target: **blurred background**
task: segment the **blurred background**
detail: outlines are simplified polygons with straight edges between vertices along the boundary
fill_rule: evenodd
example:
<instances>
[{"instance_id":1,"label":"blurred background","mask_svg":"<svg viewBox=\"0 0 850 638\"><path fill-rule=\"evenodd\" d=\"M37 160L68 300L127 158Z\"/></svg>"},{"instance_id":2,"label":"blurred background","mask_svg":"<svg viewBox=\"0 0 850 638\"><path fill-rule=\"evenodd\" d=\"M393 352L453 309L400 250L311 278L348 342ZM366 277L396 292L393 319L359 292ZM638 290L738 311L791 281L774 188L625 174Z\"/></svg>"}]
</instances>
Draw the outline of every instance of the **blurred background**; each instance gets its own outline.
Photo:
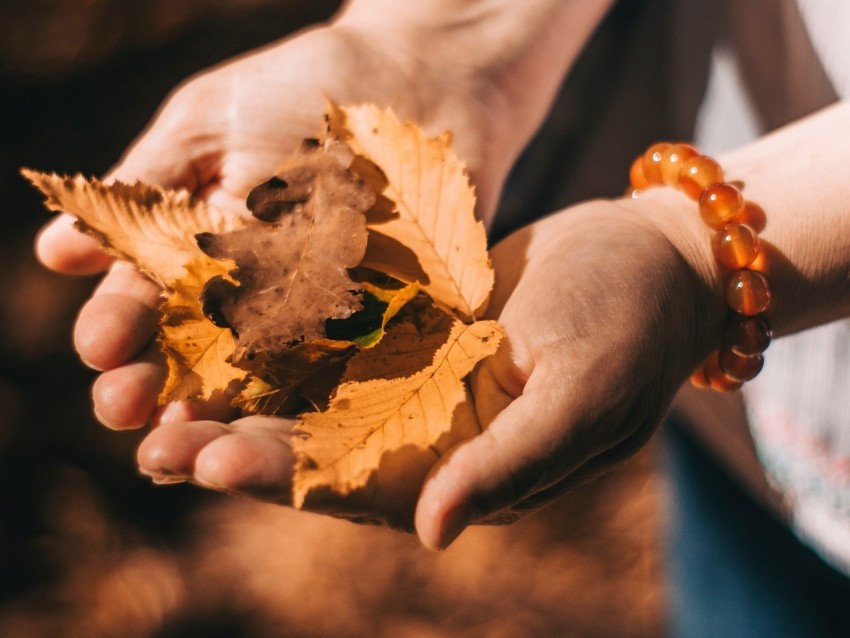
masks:
<instances>
[{"instance_id":1,"label":"blurred background","mask_svg":"<svg viewBox=\"0 0 850 638\"><path fill-rule=\"evenodd\" d=\"M95 376L77 361L70 346L74 315L96 280L58 277L39 267L32 254L33 235L48 218L39 195L16 174L21 166L63 173L103 174L146 123L172 87L193 72L332 15L338 2L281 0L33 0L27 3L0 0L0 195L3 229L0 239L0 637L150 636L483 636L658 636L664 633L660 543L664 483L652 446L618 471L511 527L473 529L442 555L429 553L407 536L206 492L187 485L156 487L136 473L134 451L143 433L115 433L98 426L90 414L89 386ZM664 51L637 43L664 42L666 1L619 2L565 84L551 117L512 175L493 236L498 239L531 210L546 212L582 198L622 193L629 160L652 139L677 136L691 124L663 117L667 97L654 69L665 62Z\"/></svg>"}]
</instances>

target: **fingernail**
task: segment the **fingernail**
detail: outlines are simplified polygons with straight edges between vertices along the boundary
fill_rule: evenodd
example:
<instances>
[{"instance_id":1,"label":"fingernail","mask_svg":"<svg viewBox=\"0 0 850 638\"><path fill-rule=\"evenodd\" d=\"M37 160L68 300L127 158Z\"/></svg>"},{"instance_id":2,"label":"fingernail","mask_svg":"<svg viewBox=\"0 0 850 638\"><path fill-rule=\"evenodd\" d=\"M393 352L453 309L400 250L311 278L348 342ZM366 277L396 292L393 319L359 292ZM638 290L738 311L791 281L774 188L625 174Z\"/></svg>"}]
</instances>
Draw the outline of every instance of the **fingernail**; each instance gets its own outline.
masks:
<instances>
[{"instance_id":1,"label":"fingernail","mask_svg":"<svg viewBox=\"0 0 850 638\"><path fill-rule=\"evenodd\" d=\"M468 503L464 503L449 511L443 521L438 540L438 548L442 550L447 548L462 532L470 523L474 516L474 508Z\"/></svg>"},{"instance_id":2,"label":"fingernail","mask_svg":"<svg viewBox=\"0 0 850 638\"><path fill-rule=\"evenodd\" d=\"M154 484L161 485L169 485L187 482L187 477L181 474L171 472L166 470L154 471L149 471L140 467L139 470L141 474L150 478Z\"/></svg>"},{"instance_id":3,"label":"fingernail","mask_svg":"<svg viewBox=\"0 0 850 638\"><path fill-rule=\"evenodd\" d=\"M111 429L118 429L118 427L108 420L102 416L102 415L98 410L96 406L93 406L93 412L96 419L99 422L103 425Z\"/></svg>"}]
</instances>

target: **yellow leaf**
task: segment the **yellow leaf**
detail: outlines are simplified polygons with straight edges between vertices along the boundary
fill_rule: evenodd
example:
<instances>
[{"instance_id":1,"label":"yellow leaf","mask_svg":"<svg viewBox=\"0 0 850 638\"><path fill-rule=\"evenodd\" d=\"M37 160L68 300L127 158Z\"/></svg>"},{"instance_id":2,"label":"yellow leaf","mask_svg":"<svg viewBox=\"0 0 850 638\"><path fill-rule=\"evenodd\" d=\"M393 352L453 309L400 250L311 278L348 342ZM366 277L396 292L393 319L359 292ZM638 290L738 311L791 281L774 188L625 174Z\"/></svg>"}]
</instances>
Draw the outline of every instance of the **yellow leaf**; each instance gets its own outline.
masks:
<instances>
[{"instance_id":1,"label":"yellow leaf","mask_svg":"<svg viewBox=\"0 0 850 638\"><path fill-rule=\"evenodd\" d=\"M224 391L232 381L243 379L248 373L231 365L228 360L236 345L230 330L216 326L204 316L199 298L204 282L212 276L227 274L227 264L207 259L186 264L187 276L174 281L163 305L159 341L167 361L169 372L165 386L159 396L159 403L196 398L209 399L216 391Z\"/></svg>"},{"instance_id":2,"label":"yellow leaf","mask_svg":"<svg viewBox=\"0 0 850 638\"><path fill-rule=\"evenodd\" d=\"M348 143L357 155L380 167L380 171L362 170L361 177L394 205L396 214L370 220L368 248L363 265L389 274L408 283L419 280L424 290L440 306L456 312L468 320L482 315L494 281L494 275L488 258L485 228L474 216L475 197L464 166L451 149L449 133L430 139L413 123L399 121L391 111L383 111L372 105L342 107L331 105L329 133ZM357 171L359 164L355 162L351 169Z\"/></svg>"},{"instance_id":3,"label":"yellow leaf","mask_svg":"<svg viewBox=\"0 0 850 638\"><path fill-rule=\"evenodd\" d=\"M66 212L76 217L78 229L100 241L107 253L132 263L163 287L185 275L184 264L198 260L204 263L212 261L196 246L195 235L203 232L222 233L243 227L246 223L242 218L221 212L183 190L176 191L138 182L132 185L116 182L108 184L96 179L87 179L78 174L72 177L23 169L21 173L47 197L45 204L50 210Z\"/></svg>"},{"instance_id":4,"label":"yellow leaf","mask_svg":"<svg viewBox=\"0 0 850 638\"><path fill-rule=\"evenodd\" d=\"M453 429L459 429L456 419L475 419L467 404L468 398L464 378L480 360L494 353L502 336L502 328L495 321L480 321L469 325L448 317L444 320L427 318L417 327L413 321L394 325L377 347L359 352L349 361L344 378L326 411L303 415L297 430L305 437L294 440L298 460L293 487L293 502L300 508L311 489L327 488L340 495L345 495L365 485L380 466L383 457L405 446L426 450Z\"/></svg>"}]
</instances>

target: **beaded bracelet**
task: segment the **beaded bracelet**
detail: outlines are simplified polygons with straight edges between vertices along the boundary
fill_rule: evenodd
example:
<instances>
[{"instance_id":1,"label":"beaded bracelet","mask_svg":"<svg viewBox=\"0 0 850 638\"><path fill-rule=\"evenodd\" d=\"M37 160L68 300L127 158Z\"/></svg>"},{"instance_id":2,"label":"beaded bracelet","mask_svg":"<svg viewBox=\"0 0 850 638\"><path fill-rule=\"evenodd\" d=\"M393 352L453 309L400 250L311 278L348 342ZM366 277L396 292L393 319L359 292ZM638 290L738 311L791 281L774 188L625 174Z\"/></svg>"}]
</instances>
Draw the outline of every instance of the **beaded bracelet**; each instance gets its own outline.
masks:
<instances>
[{"instance_id":1,"label":"beaded bracelet","mask_svg":"<svg viewBox=\"0 0 850 638\"><path fill-rule=\"evenodd\" d=\"M694 386L722 391L736 390L759 373L763 365L763 353L771 341L770 326L763 314L770 302L770 292L766 278L757 270L749 268L760 255L760 243L757 231L745 223L747 205L739 189L724 180L723 171L716 161L699 153L692 145L680 143L656 143L632 163L629 174L630 182L635 192L650 186L665 185L681 190L692 199L698 201L700 214L707 225L718 232L711 243L715 257L722 270L728 271L724 292L726 301L731 310L721 345L689 379Z\"/></svg>"}]
</instances>

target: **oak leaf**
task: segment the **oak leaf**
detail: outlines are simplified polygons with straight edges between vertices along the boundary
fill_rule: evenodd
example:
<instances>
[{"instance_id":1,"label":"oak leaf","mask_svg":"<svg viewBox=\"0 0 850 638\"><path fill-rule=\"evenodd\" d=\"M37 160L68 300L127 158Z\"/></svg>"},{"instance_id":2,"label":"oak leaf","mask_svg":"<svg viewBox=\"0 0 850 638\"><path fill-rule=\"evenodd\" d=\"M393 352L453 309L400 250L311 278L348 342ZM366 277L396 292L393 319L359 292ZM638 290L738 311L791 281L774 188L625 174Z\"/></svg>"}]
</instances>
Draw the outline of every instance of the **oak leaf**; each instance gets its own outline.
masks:
<instances>
[{"instance_id":1,"label":"oak leaf","mask_svg":"<svg viewBox=\"0 0 850 638\"><path fill-rule=\"evenodd\" d=\"M206 284L202 297L205 313L218 325L232 328L237 339L235 361L261 354L271 358L301 343L326 338L325 320L347 318L361 307L360 286L350 278L348 270L361 264L366 245L366 227L363 212L374 203L374 195L365 183L349 170L353 155L346 145L331 139L324 144L308 139L271 180L254 189L249 196L248 205L256 217L266 222L261 229L251 226L228 233L198 235L198 243L210 257L232 259L238 267L230 273L233 281L217 276Z\"/></svg>"},{"instance_id":2,"label":"oak leaf","mask_svg":"<svg viewBox=\"0 0 850 638\"><path fill-rule=\"evenodd\" d=\"M185 275L184 265L190 262L209 262L209 258L198 247L195 236L202 232L223 233L245 226L245 219L218 210L184 190L171 190L139 182L132 185L117 181L108 184L95 178L87 179L81 175L63 176L22 169L22 174L46 196L45 204L50 210L67 212L77 218L76 226L80 231L99 240L108 254L132 263L164 288Z\"/></svg>"},{"instance_id":3,"label":"oak leaf","mask_svg":"<svg viewBox=\"0 0 850 638\"><path fill-rule=\"evenodd\" d=\"M168 377L159 397L159 404L196 398L209 399L214 393L226 390L231 382L243 379L248 372L232 366L228 360L236 347L230 330L216 326L204 316L199 298L204 282L212 276L226 273L226 264L216 264L199 260L186 265L187 275L171 283L166 299L162 306L159 342L168 364Z\"/></svg>"},{"instance_id":4,"label":"oak leaf","mask_svg":"<svg viewBox=\"0 0 850 638\"><path fill-rule=\"evenodd\" d=\"M453 419L475 419L472 410L463 409L468 399L464 378L480 360L494 353L502 336L502 329L496 321L480 321L469 325L443 314L418 326L412 320L394 325L376 347L358 352L349 360L343 380L325 412L303 414L297 430L304 436L293 440L298 459L293 486L293 501L296 507L302 506L309 492L317 488L328 488L342 496L365 485L380 466L383 457L407 445L426 450L454 427Z\"/></svg>"},{"instance_id":5,"label":"oak leaf","mask_svg":"<svg viewBox=\"0 0 850 638\"><path fill-rule=\"evenodd\" d=\"M330 133L349 144L356 154L375 166L361 172L364 179L383 196L394 204L394 215L381 214L369 224L369 244L363 264L407 282L419 280L424 290L437 304L470 321L483 313L494 282L494 275L489 260L484 226L474 216L475 196L464 165L452 151L450 134L429 138L413 122L400 122L391 111L383 111L372 105L342 107L331 104L328 125Z\"/></svg>"}]
</instances>

